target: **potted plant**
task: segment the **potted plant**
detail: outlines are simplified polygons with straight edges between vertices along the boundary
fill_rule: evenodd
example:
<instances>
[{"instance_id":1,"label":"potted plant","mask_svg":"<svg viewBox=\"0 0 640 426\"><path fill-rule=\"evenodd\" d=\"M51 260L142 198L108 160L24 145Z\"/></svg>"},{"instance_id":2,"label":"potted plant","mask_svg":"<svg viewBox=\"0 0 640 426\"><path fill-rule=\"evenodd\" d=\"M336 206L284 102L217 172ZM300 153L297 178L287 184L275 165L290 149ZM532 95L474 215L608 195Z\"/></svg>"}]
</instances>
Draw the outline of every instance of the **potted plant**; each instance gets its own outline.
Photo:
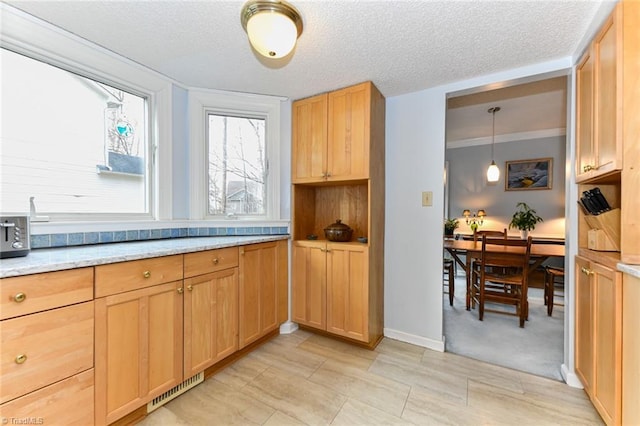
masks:
<instances>
[{"instance_id":1,"label":"potted plant","mask_svg":"<svg viewBox=\"0 0 640 426\"><path fill-rule=\"evenodd\" d=\"M512 219L509 225L509 229L515 228L521 231L521 237L525 240L528 236L528 232L535 229L536 224L543 221L541 217L537 215L536 211L532 209L525 202L519 202L517 205L518 210L513 214Z\"/></svg>"},{"instance_id":2,"label":"potted plant","mask_svg":"<svg viewBox=\"0 0 640 426\"><path fill-rule=\"evenodd\" d=\"M455 229L459 227L459 222L457 218L450 219L452 218L446 218L444 222L444 233L445 237L452 237Z\"/></svg>"}]
</instances>

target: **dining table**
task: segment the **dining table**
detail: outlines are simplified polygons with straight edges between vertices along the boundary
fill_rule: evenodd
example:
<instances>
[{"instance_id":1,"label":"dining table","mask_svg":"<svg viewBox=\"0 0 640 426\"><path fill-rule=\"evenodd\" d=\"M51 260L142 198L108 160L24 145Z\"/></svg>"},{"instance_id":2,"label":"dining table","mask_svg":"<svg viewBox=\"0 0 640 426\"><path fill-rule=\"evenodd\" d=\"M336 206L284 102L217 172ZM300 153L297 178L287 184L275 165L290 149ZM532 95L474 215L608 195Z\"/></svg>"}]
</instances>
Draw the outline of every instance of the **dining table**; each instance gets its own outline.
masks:
<instances>
[{"instance_id":1,"label":"dining table","mask_svg":"<svg viewBox=\"0 0 640 426\"><path fill-rule=\"evenodd\" d=\"M466 284L467 288L466 295L466 309L470 311L470 305L471 267L472 259L480 259L482 250L482 240L475 241L451 239L444 239L444 248L452 256L456 263L464 269L466 277ZM530 253L530 257L533 261L529 268L530 273L536 270L543 262L552 257L564 257L565 253L565 246L556 244L532 243ZM512 254L524 253L524 247L504 246L488 246L491 251L499 253ZM461 260L461 256L465 256L465 261Z\"/></svg>"}]
</instances>

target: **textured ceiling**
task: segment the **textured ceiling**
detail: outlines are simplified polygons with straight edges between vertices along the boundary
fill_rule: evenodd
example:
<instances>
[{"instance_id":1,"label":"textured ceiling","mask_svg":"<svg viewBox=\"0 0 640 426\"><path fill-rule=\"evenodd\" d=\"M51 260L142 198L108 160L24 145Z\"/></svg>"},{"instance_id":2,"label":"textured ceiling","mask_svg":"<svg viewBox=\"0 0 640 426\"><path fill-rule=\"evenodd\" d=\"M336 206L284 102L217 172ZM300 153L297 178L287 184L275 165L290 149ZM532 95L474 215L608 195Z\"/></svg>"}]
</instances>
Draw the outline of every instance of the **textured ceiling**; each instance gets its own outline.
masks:
<instances>
[{"instance_id":1,"label":"textured ceiling","mask_svg":"<svg viewBox=\"0 0 640 426\"><path fill-rule=\"evenodd\" d=\"M3 1L157 71L187 86L286 96L297 99L372 79L386 98L480 75L565 57L574 53L603 0L527 0L496 1L482 0L384 1L290 0L303 16L304 31L293 54L279 61L263 59L252 52L240 23L240 12L244 1L180 1L176 0L116 1Z\"/></svg>"}]
</instances>

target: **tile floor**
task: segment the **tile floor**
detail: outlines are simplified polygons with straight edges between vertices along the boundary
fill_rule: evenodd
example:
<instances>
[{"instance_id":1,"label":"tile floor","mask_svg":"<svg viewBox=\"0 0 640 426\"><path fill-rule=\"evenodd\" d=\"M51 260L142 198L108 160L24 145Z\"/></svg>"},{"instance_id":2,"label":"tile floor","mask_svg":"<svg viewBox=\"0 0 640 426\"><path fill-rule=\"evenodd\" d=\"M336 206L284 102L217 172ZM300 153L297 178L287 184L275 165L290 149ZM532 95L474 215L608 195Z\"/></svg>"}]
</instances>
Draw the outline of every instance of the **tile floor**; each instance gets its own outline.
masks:
<instances>
[{"instance_id":1,"label":"tile floor","mask_svg":"<svg viewBox=\"0 0 640 426\"><path fill-rule=\"evenodd\" d=\"M280 335L186 393L153 412L139 424L144 426L171 425L362 425L389 424L443 425L598 425L603 423L582 390L569 387L563 383L492 365L448 353L442 353L386 338L372 351L299 330L289 335Z\"/></svg>"}]
</instances>

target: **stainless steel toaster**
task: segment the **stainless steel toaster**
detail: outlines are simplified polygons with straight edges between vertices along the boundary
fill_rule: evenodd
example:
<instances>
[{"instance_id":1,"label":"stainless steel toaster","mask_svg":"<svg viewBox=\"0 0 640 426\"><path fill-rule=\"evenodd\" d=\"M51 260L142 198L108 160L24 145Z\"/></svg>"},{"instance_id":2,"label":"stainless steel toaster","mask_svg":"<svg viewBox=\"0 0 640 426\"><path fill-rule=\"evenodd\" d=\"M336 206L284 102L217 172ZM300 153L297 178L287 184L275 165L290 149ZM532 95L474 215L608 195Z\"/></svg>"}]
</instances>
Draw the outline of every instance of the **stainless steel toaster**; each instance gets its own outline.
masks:
<instances>
[{"instance_id":1,"label":"stainless steel toaster","mask_svg":"<svg viewBox=\"0 0 640 426\"><path fill-rule=\"evenodd\" d=\"M28 216L0 216L0 258L5 258L25 256L30 252L30 222Z\"/></svg>"}]
</instances>

